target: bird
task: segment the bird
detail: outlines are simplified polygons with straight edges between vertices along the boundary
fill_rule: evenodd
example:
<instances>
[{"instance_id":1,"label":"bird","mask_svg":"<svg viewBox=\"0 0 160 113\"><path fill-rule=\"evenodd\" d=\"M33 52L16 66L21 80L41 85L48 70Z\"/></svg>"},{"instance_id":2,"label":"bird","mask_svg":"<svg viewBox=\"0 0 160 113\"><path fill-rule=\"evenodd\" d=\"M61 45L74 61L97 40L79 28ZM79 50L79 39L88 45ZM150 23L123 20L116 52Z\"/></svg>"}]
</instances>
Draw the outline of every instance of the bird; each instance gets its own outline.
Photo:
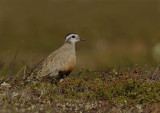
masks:
<instances>
[{"instance_id":1,"label":"bird","mask_svg":"<svg viewBox=\"0 0 160 113\"><path fill-rule=\"evenodd\" d=\"M85 39L79 37L79 35L74 33L70 33L66 35L64 43L62 46L53 52L45 59L44 60L42 64L42 67L38 75L40 76L38 77L53 77L58 79L59 80L64 78L69 75L72 71L76 63L76 55L75 44L80 41L85 41Z\"/></svg>"}]
</instances>

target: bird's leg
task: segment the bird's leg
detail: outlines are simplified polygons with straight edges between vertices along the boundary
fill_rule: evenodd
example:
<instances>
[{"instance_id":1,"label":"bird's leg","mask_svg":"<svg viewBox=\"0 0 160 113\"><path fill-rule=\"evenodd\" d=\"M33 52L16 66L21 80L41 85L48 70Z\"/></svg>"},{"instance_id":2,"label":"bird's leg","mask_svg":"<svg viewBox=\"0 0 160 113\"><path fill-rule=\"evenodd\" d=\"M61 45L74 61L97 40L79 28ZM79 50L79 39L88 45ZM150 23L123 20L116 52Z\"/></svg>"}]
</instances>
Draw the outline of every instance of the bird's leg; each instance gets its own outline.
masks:
<instances>
[{"instance_id":1,"label":"bird's leg","mask_svg":"<svg viewBox=\"0 0 160 113\"><path fill-rule=\"evenodd\" d=\"M65 83L67 80L67 76L65 75L63 75L63 79L62 79Z\"/></svg>"},{"instance_id":2,"label":"bird's leg","mask_svg":"<svg viewBox=\"0 0 160 113\"><path fill-rule=\"evenodd\" d=\"M60 79L60 83L62 83L64 80L65 79Z\"/></svg>"},{"instance_id":3,"label":"bird's leg","mask_svg":"<svg viewBox=\"0 0 160 113\"><path fill-rule=\"evenodd\" d=\"M56 84L56 86L58 82L56 78L53 77L52 79L52 83Z\"/></svg>"},{"instance_id":4,"label":"bird's leg","mask_svg":"<svg viewBox=\"0 0 160 113\"><path fill-rule=\"evenodd\" d=\"M65 81L66 75L62 75L64 76L59 80L60 82L61 83Z\"/></svg>"},{"instance_id":5,"label":"bird's leg","mask_svg":"<svg viewBox=\"0 0 160 113\"><path fill-rule=\"evenodd\" d=\"M64 80L66 77L66 75L63 75Z\"/></svg>"}]
</instances>

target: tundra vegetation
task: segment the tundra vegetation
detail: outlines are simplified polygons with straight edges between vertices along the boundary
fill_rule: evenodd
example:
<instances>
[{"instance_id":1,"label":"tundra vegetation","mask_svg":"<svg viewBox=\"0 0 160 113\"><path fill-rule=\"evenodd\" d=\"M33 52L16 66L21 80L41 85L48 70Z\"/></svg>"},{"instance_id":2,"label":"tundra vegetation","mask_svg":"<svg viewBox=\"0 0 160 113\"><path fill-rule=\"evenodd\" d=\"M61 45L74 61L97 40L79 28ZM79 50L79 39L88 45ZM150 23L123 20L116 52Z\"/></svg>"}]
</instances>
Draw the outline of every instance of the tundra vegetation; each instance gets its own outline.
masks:
<instances>
[{"instance_id":1,"label":"tundra vegetation","mask_svg":"<svg viewBox=\"0 0 160 113\"><path fill-rule=\"evenodd\" d=\"M160 112L160 106L159 104L160 100L160 67L152 68L148 66L143 67L137 65L121 70L120 68L117 70L111 68L103 71L91 71L85 68L81 69L79 73L75 74L65 78L64 81L55 83L49 78L39 79L35 79L36 73L33 72L26 80L25 78L29 75L25 72L26 68L22 69L23 70L21 74L14 76L5 77L1 78L0 83L0 106L1 112L101 112L109 112L113 113L128 112L135 113L144 112L148 113L153 112Z\"/></svg>"},{"instance_id":2,"label":"tundra vegetation","mask_svg":"<svg viewBox=\"0 0 160 113\"><path fill-rule=\"evenodd\" d=\"M0 0L0 112L8 113L11 112L63 112L93 112L130 113L137 113L141 112L148 113L155 112L160 113L160 65L160 45L160 2L157 0L87 0L31 0ZM33 78L37 75L35 65L53 51L63 44L66 33L76 33L87 40L85 43L77 44L77 64L70 76L66 78L63 82L55 84L51 79L47 78L41 80Z\"/></svg>"}]
</instances>

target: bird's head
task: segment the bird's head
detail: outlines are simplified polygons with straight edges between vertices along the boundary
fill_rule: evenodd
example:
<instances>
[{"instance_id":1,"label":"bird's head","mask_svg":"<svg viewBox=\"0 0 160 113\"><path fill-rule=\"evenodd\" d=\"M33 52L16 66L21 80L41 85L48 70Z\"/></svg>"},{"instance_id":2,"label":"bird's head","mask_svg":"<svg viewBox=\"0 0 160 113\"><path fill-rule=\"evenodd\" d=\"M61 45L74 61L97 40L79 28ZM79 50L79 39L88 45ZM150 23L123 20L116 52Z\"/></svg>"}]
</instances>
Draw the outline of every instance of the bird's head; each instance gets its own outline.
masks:
<instances>
[{"instance_id":1,"label":"bird's head","mask_svg":"<svg viewBox=\"0 0 160 113\"><path fill-rule=\"evenodd\" d=\"M74 44L79 41L85 41L85 39L80 38L78 34L71 33L71 34L66 35L65 42L71 43Z\"/></svg>"}]
</instances>

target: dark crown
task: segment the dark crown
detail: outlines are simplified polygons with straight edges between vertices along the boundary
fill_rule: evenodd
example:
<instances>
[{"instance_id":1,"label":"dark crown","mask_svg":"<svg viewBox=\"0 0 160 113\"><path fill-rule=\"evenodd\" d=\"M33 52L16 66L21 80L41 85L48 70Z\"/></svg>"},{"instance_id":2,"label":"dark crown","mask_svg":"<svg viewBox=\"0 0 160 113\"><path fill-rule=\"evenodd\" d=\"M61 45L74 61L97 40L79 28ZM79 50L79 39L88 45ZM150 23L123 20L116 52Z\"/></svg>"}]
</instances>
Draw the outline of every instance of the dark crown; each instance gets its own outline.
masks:
<instances>
[{"instance_id":1,"label":"dark crown","mask_svg":"<svg viewBox=\"0 0 160 113\"><path fill-rule=\"evenodd\" d=\"M76 34L74 33L68 33L65 38L70 35L72 34Z\"/></svg>"}]
</instances>

